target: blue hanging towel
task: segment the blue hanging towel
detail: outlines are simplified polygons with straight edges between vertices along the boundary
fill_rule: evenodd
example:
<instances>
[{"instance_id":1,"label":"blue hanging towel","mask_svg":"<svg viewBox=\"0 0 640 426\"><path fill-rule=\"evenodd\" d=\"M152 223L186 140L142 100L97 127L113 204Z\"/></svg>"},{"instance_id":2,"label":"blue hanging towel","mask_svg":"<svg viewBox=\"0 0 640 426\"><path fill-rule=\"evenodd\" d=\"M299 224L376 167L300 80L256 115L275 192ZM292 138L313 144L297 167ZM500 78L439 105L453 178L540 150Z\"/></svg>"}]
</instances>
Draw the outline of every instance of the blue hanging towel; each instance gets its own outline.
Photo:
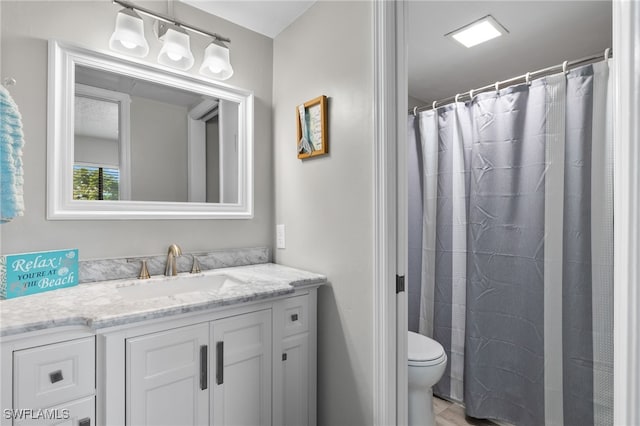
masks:
<instances>
[{"instance_id":1,"label":"blue hanging towel","mask_svg":"<svg viewBox=\"0 0 640 426\"><path fill-rule=\"evenodd\" d=\"M15 103L6 88L0 85L0 224L24 214L23 187L24 182L23 175L23 165L22 156L24 141L21 116Z\"/></svg>"}]
</instances>

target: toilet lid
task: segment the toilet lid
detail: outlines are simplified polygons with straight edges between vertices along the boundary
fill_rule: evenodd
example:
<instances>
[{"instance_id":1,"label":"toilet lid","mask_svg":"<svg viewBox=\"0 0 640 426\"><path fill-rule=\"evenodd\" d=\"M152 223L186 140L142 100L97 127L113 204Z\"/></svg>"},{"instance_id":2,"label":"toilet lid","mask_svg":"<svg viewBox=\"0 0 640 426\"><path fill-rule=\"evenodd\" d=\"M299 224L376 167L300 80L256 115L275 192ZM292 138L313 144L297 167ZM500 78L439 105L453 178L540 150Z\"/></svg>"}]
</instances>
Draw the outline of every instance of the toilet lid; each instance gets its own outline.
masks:
<instances>
[{"instance_id":1,"label":"toilet lid","mask_svg":"<svg viewBox=\"0 0 640 426\"><path fill-rule=\"evenodd\" d=\"M408 359L410 363L435 361L441 359L445 354L443 347L436 341L428 337L409 331L408 336Z\"/></svg>"}]
</instances>

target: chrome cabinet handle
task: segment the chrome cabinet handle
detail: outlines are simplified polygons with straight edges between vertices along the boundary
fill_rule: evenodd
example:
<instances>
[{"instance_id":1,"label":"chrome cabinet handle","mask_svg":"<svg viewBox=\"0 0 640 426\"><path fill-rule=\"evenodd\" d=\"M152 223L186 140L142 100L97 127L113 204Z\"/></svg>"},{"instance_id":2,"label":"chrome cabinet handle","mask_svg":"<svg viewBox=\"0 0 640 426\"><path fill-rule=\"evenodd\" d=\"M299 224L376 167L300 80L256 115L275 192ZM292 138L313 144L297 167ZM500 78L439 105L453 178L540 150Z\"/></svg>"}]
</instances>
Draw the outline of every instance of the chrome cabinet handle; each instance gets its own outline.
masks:
<instances>
[{"instance_id":1,"label":"chrome cabinet handle","mask_svg":"<svg viewBox=\"0 0 640 426\"><path fill-rule=\"evenodd\" d=\"M292 314L291 317L291 321L297 321L298 319L298 314Z\"/></svg>"},{"instance_id":2,"label":"chrome cabinet handle","mask_svg":"<svg viewBox=\"0 0 640 426\"><path fill-rule=\"evenodd\" d=\"M87 418L80 419L78 422L78 426L90 426L91 424L91 419L87 417Z\"/></svg>"}]
</instances>

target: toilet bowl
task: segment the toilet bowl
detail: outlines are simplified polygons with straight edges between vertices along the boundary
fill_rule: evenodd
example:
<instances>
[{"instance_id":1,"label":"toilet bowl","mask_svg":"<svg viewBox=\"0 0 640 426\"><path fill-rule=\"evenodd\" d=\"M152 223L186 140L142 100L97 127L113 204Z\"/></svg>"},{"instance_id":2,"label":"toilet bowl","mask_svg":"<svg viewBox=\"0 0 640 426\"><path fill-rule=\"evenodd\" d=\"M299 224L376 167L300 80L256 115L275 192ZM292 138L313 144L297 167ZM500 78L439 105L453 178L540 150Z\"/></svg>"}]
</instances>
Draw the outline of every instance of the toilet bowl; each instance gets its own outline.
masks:
<instances>
[{"instance_id":1,"label":"toilet bowl","mask_svg":"<svg viewBox=\"0 0 640 426\"><path fill-rule=\"evenodd\" d=\"M435 420L433 406L432 386L438 382L444 373L447 361L447 357L443 347L433 339L413 332L409 332L408 339L408 409L408 426L435 426Z\"/></svg>"}]
</instances>

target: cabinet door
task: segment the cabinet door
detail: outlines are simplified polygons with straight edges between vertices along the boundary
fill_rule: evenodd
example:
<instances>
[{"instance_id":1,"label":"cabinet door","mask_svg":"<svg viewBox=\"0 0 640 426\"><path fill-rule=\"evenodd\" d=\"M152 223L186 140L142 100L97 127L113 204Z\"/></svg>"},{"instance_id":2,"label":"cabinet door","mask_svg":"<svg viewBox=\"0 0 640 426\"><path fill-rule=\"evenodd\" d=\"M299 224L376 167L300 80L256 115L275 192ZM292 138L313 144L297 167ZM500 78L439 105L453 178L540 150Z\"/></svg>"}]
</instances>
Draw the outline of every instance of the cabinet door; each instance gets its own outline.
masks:
<instances>
[{"instance_id":1,"label":"cabinet door","mask_svg":"<svg viewBox=\"0 0 640 426\"><path fill-rule=\"evenodd\" d=\"M127 339L126 346L126 424L131 426L138 425L179 425L183 426L194 425L207 425L209 421L208 356L209 323L205 323Z\"/></svg>"},{"instance_id":2,"label":"cabinet door","mask_svg":"<svg viewBox=\"0 0 640 426\"><path fill-rule=\"evenodd\" d=\"M307 332L283 339L282 370L282 400L283 426L301 426L309 424L309 335Z\"/></svg>"},{"instance_id":3,"label":"cabinet door","mask_svg":"<svg viewBox=\"0 0 640 426\"><path fill-rule=\"evenodd\" d=\"M215 368L211 375L212 379L213 401L212 411L213 425L225 426L248 425L271 425L271 309L218 320L212 323L212 364Z\"/></svg>"}]
</instances>

